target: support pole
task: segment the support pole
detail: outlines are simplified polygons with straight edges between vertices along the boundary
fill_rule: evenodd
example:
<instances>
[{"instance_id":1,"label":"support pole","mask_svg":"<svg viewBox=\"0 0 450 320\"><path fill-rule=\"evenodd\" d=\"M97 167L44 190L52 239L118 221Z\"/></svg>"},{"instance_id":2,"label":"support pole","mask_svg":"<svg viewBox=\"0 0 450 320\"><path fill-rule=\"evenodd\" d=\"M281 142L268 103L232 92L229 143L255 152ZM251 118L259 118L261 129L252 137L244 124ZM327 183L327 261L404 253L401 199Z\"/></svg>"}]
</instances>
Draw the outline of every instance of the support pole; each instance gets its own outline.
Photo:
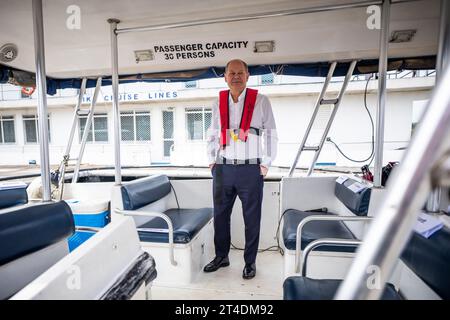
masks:
<instances>
[{"instance_id":1,"label":"support pole","mask_svg":"<svg viewBox=\"0 0 450 320\"><path fill-rule=\"evenodd\" d=\"M449 37L450 33L450 0L441 0L441 14L440 21L439 44L436 67L436 81L439 81L441 75L446 65L450 64L450 41Z\"/></svg>"},{"instance_id":2,"label":"support pole","mask_svg":"<svg viewBox=\"0 0 450 320\"><path fill-rule=\"evenodd\" d=\"M51 201L50 169L49 160L49 144L47 103L46 97L47 91L46 82L45 59L44 34L42 6L42 0L32 0L33 22L34 41L35 53L36 77L36 84L38 95L38 118L39 132L40 156L41 164L40 162L42 185L42 201Z\"/></svg>"},{"instance_id":3,"label":"support pole","mask_svg":"<svg viewBox=\"0 0 450 320\"><path fill-rule=\"evenodd\" d=\"M378 71L379 76L378 81L378 105L376 115L376 126L375 149L374 172L374 187L377 188L381 187L382 175L383 152L384 140L385 111L386 97L386 85L387 67L388 45L390 10L390 0L384 0L382 8L382 17L380 35L380 42L379 65Z\"/></svg>"},{"instance_id":4,"label":"support pole","mask_svg":"<svg viewBox=\"0 0 450 320\"><path fill-rule=\"evenodd\" d=\"M441 74L444 68L444 66L450 64L450 40L448 36L450 33L450 0L441 0L441 16L440 25L439 40L439 44L436 67L436 84L440 81ZM426 208L427 212L433 212L435 213L440 211L441 191L441 187L436 187L431 193L427 201Z\"/></svg>"},{"instance_id":5,"label":"support pole","mask_svg":"<svg viewBox=\"0 0 450 320\"><path fill-rule=\"evenodd\" d=\"M111 55L112 73L113 111L114 140L115 160L115 185L121 185L121 172L120 149L120 120L119 111L118 88L118 49L116 29L117 29L117 25L121 21L117 19L108 19L108 23L110 23L111 41Z\"/></svg>"}]
</instances>

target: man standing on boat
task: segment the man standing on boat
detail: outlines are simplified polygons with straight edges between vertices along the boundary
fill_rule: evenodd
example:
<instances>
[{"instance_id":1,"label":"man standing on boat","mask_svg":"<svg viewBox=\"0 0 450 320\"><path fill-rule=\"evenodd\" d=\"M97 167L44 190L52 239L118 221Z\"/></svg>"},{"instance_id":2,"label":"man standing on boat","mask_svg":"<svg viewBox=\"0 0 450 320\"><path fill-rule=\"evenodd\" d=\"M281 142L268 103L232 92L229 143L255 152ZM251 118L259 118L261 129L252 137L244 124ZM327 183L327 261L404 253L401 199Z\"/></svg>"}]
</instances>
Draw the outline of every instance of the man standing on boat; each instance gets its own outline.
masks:
<instances>
[{"instance_id":1,"label":"man standing on boat","mask_svg":"<svg viewBox=\"0 0 450 320\"><path fill-rule=\"evenodd\" d=\"M221 91L218 98L212 108L212 124L208 131L208 155L213 177L214 223L215 232L214 238L216 258L204 267L204 272L212 272L230 264L228 256L231 242L230 229L231 212L237 196L241 199L245 226L245 242L243 279L252 279L256 273L256 261L260 232L261 211L264 180L271 162L275 159L277 148L277 138L276 127L271 105L269 99L256 90L245 87L249 78L248 66L244 61L236 59L228 62L224 74L229 90Z\"/></svg>"}]
</instances>

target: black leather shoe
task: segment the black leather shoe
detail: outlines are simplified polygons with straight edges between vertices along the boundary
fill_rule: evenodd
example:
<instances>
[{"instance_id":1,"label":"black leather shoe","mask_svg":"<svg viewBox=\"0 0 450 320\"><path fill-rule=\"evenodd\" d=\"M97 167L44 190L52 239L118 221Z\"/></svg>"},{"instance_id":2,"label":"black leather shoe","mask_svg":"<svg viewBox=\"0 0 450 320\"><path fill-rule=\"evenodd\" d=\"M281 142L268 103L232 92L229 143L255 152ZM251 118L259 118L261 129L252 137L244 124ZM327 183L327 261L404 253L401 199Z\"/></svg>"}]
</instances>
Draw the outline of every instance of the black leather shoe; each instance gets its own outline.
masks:
<instances>
[{"instance_id":1,"label":"black leather shoe","mask_svg":"<svg viewBox=\"0 0 450 320\"><path fill-rule=\"evenodd\" d=\"M251 263L253 264L246 264L243 270L243 278L246 279L252 279L256 274L256 267L255 263Z\"/></svg>"},{"instance_id":2,"label":"black leather shoe","mask_svg":"<svg viewBox=\"0 0 450 320\"><path fill-rule=\"evenodd\" d=\"M218 257L216 256L213 261L212 261L203 268L204 272L213 272L217 270L222 267L225 267L230 265L228 257Z\"/></svg>"}]
</instances>

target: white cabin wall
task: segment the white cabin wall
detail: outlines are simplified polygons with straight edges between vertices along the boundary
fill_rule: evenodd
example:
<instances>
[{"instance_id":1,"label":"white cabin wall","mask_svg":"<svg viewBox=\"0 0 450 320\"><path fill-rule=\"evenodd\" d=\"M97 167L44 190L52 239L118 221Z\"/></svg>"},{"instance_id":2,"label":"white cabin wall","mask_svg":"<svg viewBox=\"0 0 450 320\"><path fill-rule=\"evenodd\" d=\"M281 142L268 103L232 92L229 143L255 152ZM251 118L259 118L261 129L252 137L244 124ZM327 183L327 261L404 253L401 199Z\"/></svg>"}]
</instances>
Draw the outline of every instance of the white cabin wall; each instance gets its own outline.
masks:
<instances>
[{"instance_id":1,"label":"white cabin wall","mask_svg":"<svg viewBox=\"0 0 450 320\"><path fill-rule=\"evenodd\" d=\"M208 164L205 141L191 141L187 139L186 120L186 108L210 107L218 93L225 85L223 79L197 81L197 89L186 89L183 83L166 85L162 84L145 84L139 83L122 88L120 92L135 92L144 97L153 92L169 92L169 97L162 98L140 99L136 101L125 101L120 103L120 111L151 111L151 141L139 142L121 142L121 161L124 166L147 165L169 161L163 154L163 138L162 115L163 110L174 110L174 135L175 147L169 162L174 165L193 165L204 166ZM257 86L256 77L251 77L250 84L268 96L271 102L278 129L279 140L278 155L273 164L280 166L290 166L306 129L321 87L316 78L312 78L310 83L298 84L290 84L287 77L283 77L283 85L273 85ZM386 110L384 164L390 161L400 160L403 150L395 150L407 146L411 135L413 101L428 99L434 81L434 77L389 80ZM344 98L328 135L350 156L357 159L366 158L371 151L371 129L369 119L363 105L365 81L352 81ZM27 165L30 159L40 162L38 144L25 144L22 114L36 114L36 99L0 100L0 115L15 115L16 144L0 144L0 165ZM76 97L72 91L72 96L48 97L48 111L50 115L50 163L56 165L60 163L67 143ZM113 111L110 102L106 102L101 98L96 107L96 112L106 112L108 116L108 142L87 143L82 163L102 165L114 165ZM334 163L338 166L361 166L344 159L330 142L326 142L318 161L320 163ZM375 122L377 98L376 92L377 84L375 80L369 84L367 103ZM71 154L73 158L77 157L80 145L79 132L77 127ZM312 155L311 151L302 156L299 162L299 166L308 166ZM335 96L342 83L331 83L330 89ZM101 96L110 94L111 87L102 87ZM89 108L89 103L84 103L82 108ZM93 89L89 89L87 94L92 94ZM275 83L279 83L280 79L276 78Z\"/></svg>"}]
</instances>

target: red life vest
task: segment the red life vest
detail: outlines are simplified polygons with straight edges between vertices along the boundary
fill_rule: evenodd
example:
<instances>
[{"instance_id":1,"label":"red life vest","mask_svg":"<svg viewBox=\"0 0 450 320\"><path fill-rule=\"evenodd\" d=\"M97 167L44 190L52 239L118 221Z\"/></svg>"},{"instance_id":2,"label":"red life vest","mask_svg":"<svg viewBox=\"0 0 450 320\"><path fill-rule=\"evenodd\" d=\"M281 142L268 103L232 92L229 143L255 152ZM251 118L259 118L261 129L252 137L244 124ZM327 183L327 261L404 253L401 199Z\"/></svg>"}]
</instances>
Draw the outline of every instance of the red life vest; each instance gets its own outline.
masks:
<instances>
[{"instance_id":1,"label":"red life vest","mask_svg":"<svg viewBox=\"0 0 450 320\"><path fill-rule=\"evenodd\" d=\"M239 127L239 131L238 138L242 141L246 142L250 126L258 92L258 90L247 88L246 91L242 115ZM224 91L220 91L219 96L219 105L220 117L221 129L220 144L224 149L228 144L229 138L227 134L229 127L229 89Z\"/></svg>"}]
</instances>

